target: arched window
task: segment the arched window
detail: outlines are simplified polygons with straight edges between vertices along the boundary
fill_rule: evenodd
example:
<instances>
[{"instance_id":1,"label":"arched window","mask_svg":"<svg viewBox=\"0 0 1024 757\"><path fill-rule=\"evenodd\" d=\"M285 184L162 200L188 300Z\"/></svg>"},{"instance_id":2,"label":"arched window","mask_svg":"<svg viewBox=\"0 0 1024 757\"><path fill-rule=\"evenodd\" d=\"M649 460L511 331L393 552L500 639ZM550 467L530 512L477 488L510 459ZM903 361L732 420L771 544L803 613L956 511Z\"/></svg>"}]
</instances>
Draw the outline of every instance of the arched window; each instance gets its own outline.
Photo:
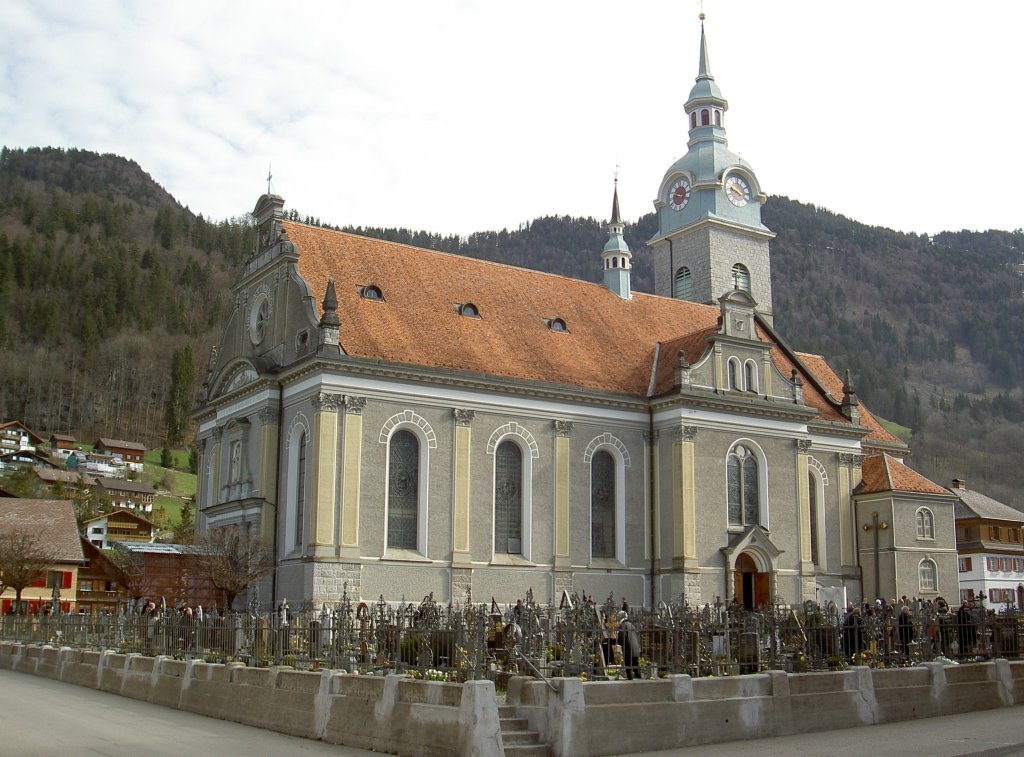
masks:
<instances>
[{"instance_id":1,"label":"arched window","mask_svg":"<svg viewBox=\"0 0 1024 757\"><path fill-rule=\"evenodd\" d=\"M721 111L717 110L714 113L715 126L722 126L722 115Z\"/></svg>"},{"instance_id":2,"label":"arched window","mask_svg":"<svg viewBox=\"0 0 1024 757\"><path fill-rule=\"evenodd\" d=\"M388 500L387 545L390 548L417 550L417 539L419 479L419 439L410 431L402 429L394 433L389 443Z\"/></svg>"},{"instance_id":3,"label":"arched window","mask_svg":"<svg viewBox=\"0 0 1024 757\"><path fill-rule=\"evenodd\" d=\"M750 275L749 271L744 265L737 263L732 268L732 276L733 288L739 290L749 293L751 289Z\"/></svg>"},{"instance_id":4,"label":"arched window","mask_svg":"<svg viewBox=\"0 0 1024 757\"><path fill-rule=\"evenodd\" d=\"M696 110L690 114L690 125L692 129L697 127L697 115Z\"/></svg>"},{"instance_id":5,"label":"arched window","mask_svg":"<svg viewBox=\"0 0 1024 757\"><path fill-rule=\"evenodd\" d=\"M495 455L495 489L494 494L495 508L494 512L495 524L494 528L495 538L494 549L495 553L522 554L522 536L523 458L521 448L513 441L504 441L497 448Z\"/></svg>"},{"instance_id":6,"label":"arched window","mask_svg":"<svg viewBox=\"0 0 1024 757\"><path fill-rule=\"evenodd\" d=\"M743 526L756 525L760 523L760 490L758 474L758 462L752 451L743 445L737 445L729 454L727 464L728 494L728 510L729 524Z\"/></svg>"},{"instance_id":7,"label":"arched window","mask_svg":"<svg viewBox=\"0 0 1024 757\"><path fill-rule=\"evenodd\" d=\"M924 558L919 565L919 587L921 591L937 591L937 568L935 562L929 558Z\"/></svg>"},{"instance_id":8,"label":"arched window","mask_svg":"<svg viewBox=\"0 0 1024 757\"><path fill-rule=\"evenodd\" d=\"M817 482L813 474L808 474L809 510L810 543L811 551L811 560L814 565L819 565L818 520L818 497Z\"/></svg>"},{"instance_id":9,"label":"arched window","mask_svg":"<svg viewBox=\"0 0 1024 757\"><path fill-rule=\"evenodd\" d=\"M932 512L927 508L919 508L916 513L916 527L918 539L934 539L934 518Z\"/></svg>"},{"instance_id":10,"label":"arched window","mask_svg":"<svg viewBox=\"0 0 1024 757\"><path fill-rule=\"evenodd\" d=\"M748 360L744 365L744 375L745 383L744 387L747 392L758 393L758 387L756 366L753 361Z\"/></svg>"},{"instance_id":11,"label":"arched window","mask_svg":"<svg viewBox=\"0 0 1024 757\"><path fill-rule=\"evenodd\" d=\"M609 452L603 449L596 451L591 460L591 516L592 558L612 558L616 557L615 530L615 519L616 469L615 460Z\"/></svg>"},{"instance_id":12,"label":"arched window","mask_svg":"<svg viewBox=\"0 0 1024 757\"><path fill-rule=\"evenodd\" d=\"M732 390L739 390L742 388L740 384L740 373L739 362L735 357L728 360L728 388Z\"/></svg>"},{"instance_id":13,"label":"arched window","mask_svg":"<svg viewBox=\"0 0 1024 757\"><path fill-rule=\"evenodd\" d=\"M692 300L693 284L690 268L683 266L676 271L674 285L674 298L684 300Z\"/></svg>"},{"instance_id":14,"label":"arched window","mask_svg":"<svg viewBox=\"0 0 1024 757\"><path fill-rule=\"evenodd\" d=\"M710 112L706 109L701 110L701 126L708 126L710 123Z\"/></svg>"},{"instance_id":15,"label":"arched window","mask_svg":"<svg viewBox=\"0 0 1024 757\"><path fill-rule=\"evenodd\" d=\"M295 509L294 524L295 530L294 547L300 547L303 542L304 514L306 505L305 498L305 489L307 454L307 435L303 432L300 437L297 455L296 484Z\"/></svg>"}]
</instances>

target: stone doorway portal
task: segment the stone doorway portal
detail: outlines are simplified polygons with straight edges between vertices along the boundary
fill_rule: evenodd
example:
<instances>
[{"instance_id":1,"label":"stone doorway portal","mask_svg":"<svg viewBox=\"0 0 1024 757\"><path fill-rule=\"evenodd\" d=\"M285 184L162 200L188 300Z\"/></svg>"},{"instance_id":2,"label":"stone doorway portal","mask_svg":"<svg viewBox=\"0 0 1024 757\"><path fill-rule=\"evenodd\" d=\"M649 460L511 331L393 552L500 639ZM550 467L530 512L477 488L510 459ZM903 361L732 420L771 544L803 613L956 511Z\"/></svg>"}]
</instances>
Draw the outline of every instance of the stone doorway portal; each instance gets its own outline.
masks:
<instances>
[{"instance_id":1,"label":"stone doorway portal","mask_svg":"<svg viewBox=\"0 0 1024 757\"><path fill-rule=\"evenodd\" d=\"M770 573L759 570L756 562L751 555L744 552L738 556L736 560L734 576L734 595L738 603L747 610L753 610L759 607L771 604L770 587Z\"/></svg>"}]
</instances>

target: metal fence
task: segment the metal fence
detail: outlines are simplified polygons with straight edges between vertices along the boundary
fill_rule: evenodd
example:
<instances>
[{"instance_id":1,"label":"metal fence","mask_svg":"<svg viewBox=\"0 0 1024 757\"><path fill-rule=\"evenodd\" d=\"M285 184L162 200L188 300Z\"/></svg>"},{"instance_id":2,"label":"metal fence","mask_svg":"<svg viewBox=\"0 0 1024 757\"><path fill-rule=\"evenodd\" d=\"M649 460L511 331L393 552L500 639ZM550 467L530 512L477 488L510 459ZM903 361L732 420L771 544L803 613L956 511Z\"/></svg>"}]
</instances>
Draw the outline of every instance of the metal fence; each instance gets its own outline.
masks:
<instances>
[{"instance_id":1,"label":"metal fence","mask_svg":"<svg viewBox=\"0 0 1024 757\"><path fill-rule=\"evenodd\" d=\"M731 675L775 669L793 672L842 669L850 665L897 667L930 660L966 662L999 657L1020 658L1024 642L1024 616L1014 608L994 613L979 602L951 610L941 603L913 601L902 607L872 605L843 611L810 603L795 608L781 605L752 612L717 601L702 607L662 604L652 610L624 607L609 597L603 604L567 595L558 606L536 604L530 595L513 605L458 603L442 605L427 596L421 603L401 604L353 602L344 594L338 603L265 610L255 598L246 612L225 614L179 609L92 615L69 614L5 616L0 620L0 639L219 662L239 661L251 666L289 665L304 670L327 668L369 674L400 672L428 679L462 681L489 677L499 682L516 673L606 679L634 672L644 678L682 672L694 676ZM639 633L641 648L635 669L623 670L620 624L625 608Z\"/></svg>"}]
</instances>

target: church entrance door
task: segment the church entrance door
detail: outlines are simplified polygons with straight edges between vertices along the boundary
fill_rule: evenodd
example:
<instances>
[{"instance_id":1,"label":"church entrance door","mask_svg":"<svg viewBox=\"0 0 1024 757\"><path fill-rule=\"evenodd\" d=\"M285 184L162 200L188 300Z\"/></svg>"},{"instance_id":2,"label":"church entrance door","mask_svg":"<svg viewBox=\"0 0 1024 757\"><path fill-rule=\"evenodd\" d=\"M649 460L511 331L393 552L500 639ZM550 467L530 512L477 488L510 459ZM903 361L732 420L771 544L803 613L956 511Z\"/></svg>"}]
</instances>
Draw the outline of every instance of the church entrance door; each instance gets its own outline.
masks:
<instances>
[{"instance_id":1,"label":"church entrance door","mask_svg":"<svg viewBox=\"0 0 1024 757\"><path fill-rule=\"evenodd\" d=\"M747 610L752 610L771 603L770 590L770 573L759 571L756 562L748 553L741 553L736 561L734 579L734 591L737 602Z\"/></svg>"}]
</instances>

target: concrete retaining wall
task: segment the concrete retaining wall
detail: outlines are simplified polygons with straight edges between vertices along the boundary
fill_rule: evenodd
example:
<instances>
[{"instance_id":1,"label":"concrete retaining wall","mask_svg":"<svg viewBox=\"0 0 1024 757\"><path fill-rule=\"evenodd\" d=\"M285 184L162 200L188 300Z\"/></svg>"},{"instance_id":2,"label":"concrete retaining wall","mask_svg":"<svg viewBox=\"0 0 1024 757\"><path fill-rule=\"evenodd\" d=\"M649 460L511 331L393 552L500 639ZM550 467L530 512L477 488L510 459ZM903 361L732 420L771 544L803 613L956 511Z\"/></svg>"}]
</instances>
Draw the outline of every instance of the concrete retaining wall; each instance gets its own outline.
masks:
<instances>
[{"instance_id":1,"label":"concrete retaining wall","mask_svg":"<svg viewBox=\"0 0 1024 757\"><path fill-rule=\"evenodd\" d=\"M553 680L554 692L542 681L521 677L510 679L507 700L559 757L583 757L671 749L732 740L768 737L906 720L995 708L1024 702L1024 662L997 660L985 663L945 666L937 662L909 668L879 670L857 667L839 672L789 674L779 671L737 677L697 678L677 674L664 679L626 682L586 682L571 678ZM303 737L402 755L463 755L475 757L504 754L494 685L487 680L461 684L418 681L403 676L371 677L332 672L298 672L286 667L252 669L238 663L224 665L157 657L0 643L0 666L184 710Z\"/></svg>"},{"instance_id":2,"label":"concrete retaining wall","mask_svg":"<svg viewBox=\"0 0 1024 757\"><path fill-rule=\"evenodd\" d=\"M839 672L789 674L779 671L727 678L695 678L677 674L664 679L626 682L584 682L572 679L554 679L555 692L542 682L527 678L513 678L509 684L507 700L551 748L555 757L583 757L669 749L735 740L760 738L899 721L1002 707L1024 702L1024 663L999 660L985 663L947 666L932 662L919 667L873 670L862 666Z\"/></svg>"},{"instance_id":3,"label":"concrete retaining wall","mask_svg":"<svg viewBox=\"0 0 1024 757\"><path fill-rule=\"evenodd\" d=\"M461 755L468 757L496 757L503 754L498 708L492 681L475 681L463 685L413 680L401 675L382 677L349 675L332 671L301 672L285 667L255 669L236 663L225 665L158 657L0 643L0 666L183 710L311 739L410 756Z\"/></svg>"}]
</instances>

